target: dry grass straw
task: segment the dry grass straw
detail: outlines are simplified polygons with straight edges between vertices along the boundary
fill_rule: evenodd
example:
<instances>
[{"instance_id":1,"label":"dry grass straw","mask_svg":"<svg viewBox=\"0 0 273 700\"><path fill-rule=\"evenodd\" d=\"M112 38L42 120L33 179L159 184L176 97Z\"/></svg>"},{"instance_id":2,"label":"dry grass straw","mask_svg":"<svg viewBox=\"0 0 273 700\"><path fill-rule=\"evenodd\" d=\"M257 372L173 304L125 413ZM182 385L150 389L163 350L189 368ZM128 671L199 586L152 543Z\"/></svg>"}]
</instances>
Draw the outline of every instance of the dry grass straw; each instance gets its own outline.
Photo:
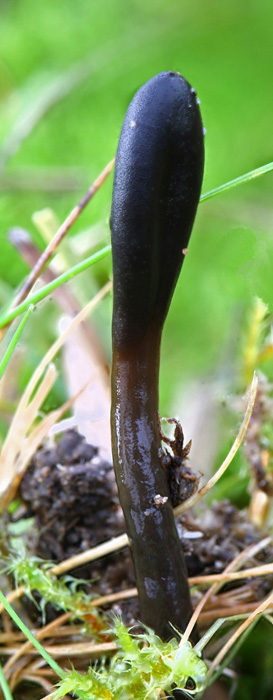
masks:
<instances>
[{"instance_id":1,"label":"dry grass straw","mask_svg":"<svg viewBox=\"0 0 273 700\"><path fill-rule=\"evenodd\" d=\"M174 509L175 515L178 516L193 506L210 491L224 473L230 464L242 443L244 439L254 407L258 386L258 376L254 373L249 393L248 403L242 423L229 452L222 464L212 477L208 480L206 484L199 489L195 494L185 502L178 506Z\"/></svg>"},{"instance_id":2,"label":"dry grass straw","mask_svg":"<svg viewBox=\"0 0 273 700\"><path fill-rule=\"evenodd\" d=\"M58 230L41 255L32 269L21 289L12 304L9 310L16 308L28 295L37 279L40 277L43 271L54 255L61 242L87 205L105 181L108 176L114 167L115 159L114 157L107 165L87 191L78 204L73 209L65 220L61 225ZM0 340L1 340L10 324L8 324L0 330Z\"/></svg>"},{"instance_id":3,"label":"dry grass straw","mask_svg":"<svg viewBox=\"0 0 273 700\"><path fill-rule=\"evenodd\" d=\"M267 546L272 541L272 537L267 537L259 542L252 545L241 552L239 554L226 568L224 572L220 576L211 576L211 581L215 581L212 586L208 589L199 602L189 622L184 634L184 638L188 639L193 629L199 618L201 612L207 603L209 599L219 591L221 586L228 580L235 580L247 577L247 570L239 572L238 569L244 564L246 560L255 556ZM263 575L259 573L263 567L257 566L254 570L257 575ZM232 609L232 615L235 613ZM206 577L208 580L210 577ZM199 577L203 579L204 577Z\"/></svg>"},{"instance_id":4,"label":"dry grass straw","mask_svg":"<svg viewBox=\"0 0 273 700\"><path fill-rule=\"evenodd\" d=\"M216 656L213 661L209 669L208 678L210 678L228 652L233 646L237 640L248 628L251 624L267 610L273 606L273 592L271 592L262 603L259 604L255 609L234 632L230 637Z\"/></svg>"},{"instance_id":5,"label":"dry grass straw","mask_svg":"<svg viewBox=\"0 0 273 700\"><path fill-rule=\"evenodd\" d=\"M53 344L35 370L19 402L3 445L0 456L0 510L3 511L13 499L25 470L38 447L47 436L50 429L61 417L73 403L75 397L70 398L64 405L45 416L41 421L37 423L37 418L42 405L49 393L58 375L52 360L68 338L78 326L94 309L111 288L111 284L109 281L79 313L71 322L67 328ZM86 385L79 390L84 391ZM2 387L0 379L0 392Z\"/></svg>"}]
</instances>

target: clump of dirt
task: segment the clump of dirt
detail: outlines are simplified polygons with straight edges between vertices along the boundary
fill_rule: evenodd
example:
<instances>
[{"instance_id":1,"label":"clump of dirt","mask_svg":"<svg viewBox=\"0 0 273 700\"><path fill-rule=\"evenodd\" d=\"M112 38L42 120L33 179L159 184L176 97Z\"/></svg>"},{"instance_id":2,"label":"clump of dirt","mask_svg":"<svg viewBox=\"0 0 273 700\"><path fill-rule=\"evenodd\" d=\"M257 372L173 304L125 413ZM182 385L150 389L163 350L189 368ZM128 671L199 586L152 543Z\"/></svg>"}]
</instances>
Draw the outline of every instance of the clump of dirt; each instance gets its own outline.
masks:
<instances>
[{"instance_id":1,"label":"clump of dirt","mask_svg":"<svg viewBox=\"0 0 273 700\"><path fill-rule=\"evenodd\" d=\"M210 508L203 508L201 513L195 518L191 511L186 512L178 522L178 527L180 538L183 542L183 547L189 576L206 575L222 572L238 555L245 548L262 540L269 533L256 527L251 521L246 510L239 510L230 501L226 500L221 502L214 502ZM258 564L271 563L273 555L273 543L268 545L252 559L248 559L245 567L249 568ZM261 589L262 584L263 590L257 598L261 597L272 588L269 578L265 580L258 577L250 582L253 588ZM236 586L241 585L236 581ZM227 585L232 588L232 583Z\"/></svg>"},{"instance_id":2,"label":"clump of dirt","mask_svg":"<svg viewBox=\"0 0 273 700\"><path fill-rule=\"evenodd\" d=\"M78 554L125 531L125 525L122 511L119 502L113 466L99 455L98 448L86 443L85 438L74 430L69 430L51 447L41 447L34 456L21 482L20 495L24 505L24 512L20 511L20 517L35 517L35 536L31 543L32 553L48 560L59 562ZM129 551L126 549L72 570L73 575L92 581L92 592L102 595L134 585L134 571Z\"/></svg>"},{"instance_id":3,"label":"clump of dirt","mask_svg":"<svg viewBox=\"0 0 273 700\"><path fill-rule=\"evenodd\" d=\"M35 454L21 482L20 494L27 509L26 516L34 515L38 531L37 552L40 556L59 561L85 550L123 530L124 525L117 493L112 465L101 458L96 447L87 444L84 438L74 430L68 430L53 448L42 447Z\"/></svg>"},{"instance_id":4,"label":"clump of dirt","mask_svg":"<svg viewBox=\"0 0 273 700\"><path fill-rule=\"evenodd\" d=\"M86 443L85 439L74 430L68 430L53 447L41 447L34 456L21 482L20 495L24 504L24 517L34 516L36 527L36 539L33 545L33 553L48 560L61 561L114 537L125 531L124 519L119 503L116 484L112 465L101 458L97 448ZM202 509L201 515L196 516L190 510L178 519L177 526L186 561L189 576L219 573L248 545L258 542L265 534L250 521L246 511L240 511L227 500ZM128 548L73 570L72 574L92 581L92 591L101 595L121 590L135 585L133 566ZM252 581L253 600L264 596L270 586L270 581L257 578ZM137 619L139 615L137 599L120 604L127 617ZM273 560L273 547L269 546L256 557L255 563L265 563Z\"/></svg>"}]
</instances>

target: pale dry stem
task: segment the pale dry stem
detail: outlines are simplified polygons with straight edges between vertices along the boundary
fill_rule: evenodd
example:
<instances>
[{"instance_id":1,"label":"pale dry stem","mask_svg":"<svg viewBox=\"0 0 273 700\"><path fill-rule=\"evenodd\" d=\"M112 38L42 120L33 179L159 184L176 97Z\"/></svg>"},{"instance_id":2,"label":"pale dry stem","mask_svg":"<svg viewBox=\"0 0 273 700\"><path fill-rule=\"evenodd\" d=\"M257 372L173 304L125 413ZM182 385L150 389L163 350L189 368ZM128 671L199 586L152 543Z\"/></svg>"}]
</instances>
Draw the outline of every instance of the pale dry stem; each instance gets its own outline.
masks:
<instances>
[{"instance_id":1,"label":"pale dry stem","mask_svg":"<svg viewBox=\"0 0 273 700\"><path fill-rule=\"evenodd\" d=\"M246 560L252 557L267 546L271 540L271 537L266 537L261 542L251 545L241 552L238 555L226 568L224 572L220 576L220 580L217 575L211 577L216 581L205 593L195 609L186 629L183 637L185 641L188 639L195 625L202 610L210 597L218 592L222 584L232 576L232 580L239 578L244 578L246 575L245 571L239 573L238 570ZM258 571L261 567L257 566L253 571Z\"/></svg>"},{"instance_id":2,"label":"pale dry stem","mask_svg":"<svg viewBox=\"0 0 273 700\"><path fill-rule=\"evenodd\" d=\"M53 344L34 371L26 388L20 400L2 448L0 458L0 504L3 510L12 499L17 489L24 472L31 458L40 444L48 434L49 430L72 404L76 396L71 398L60 408L50 413L29 432L32 425L37 418L40 407L51 389L57 377L55 366L51 362L64 343L78 326L94 309L111 288L111 282L108 282L84 308L72 320L66 329ZM84 390L86 384L77 395Z\"/></svg>"},{"instance_id":3,"label":"pale dry stem","mask_svg":"<svg viewBox=\"0 0 273 700\"><path fill-rule=\"evenodd\" d=\"M258 378L255 372L254 374L249 392L249 397L247 406L243 420L238 433L228 454L216 473L190 498L186 501L179 505L173 510L176 517L180 515L187 510L196 504L200 499L206 495L209 491L217 482L224 473L230 464L242 443L246 433L254 406L258 387Z\"/></svg>"},{"instance_id":4,"label":"pale dry stem","mask_svg":"<svg viewBox=\"0 0 273 700\"><path fill-rule=\"evenodd\" d=\"M236 641L247 629L251 623L273 604L273 592L271 592L264 601L256 607L254 611L250 613L249 617L236 629L229 639L216 656L211 665L208 674L208 680L219 665L225 656L232 647Z\"/></svg>"},{"instance_id":5,"label":"pale dry stem","mask_svg":"<svg viewBox=\"0 0 273 700\"><path fill-rule=\"evenodd\" d=\"M61 242L65 236L89 202L104 182L112 170L116 159L112 159L100 174L93 184L92 184L78 204L76 205L62 224L46 248L41 255L32 269L28 277L11 306L10 310L15 308L27 297L35 282L39 277L46 266L52 258ZM10 324L7 324L4 328L0 329L0 339L3 337Z\"/></svg>"}]
</instances>

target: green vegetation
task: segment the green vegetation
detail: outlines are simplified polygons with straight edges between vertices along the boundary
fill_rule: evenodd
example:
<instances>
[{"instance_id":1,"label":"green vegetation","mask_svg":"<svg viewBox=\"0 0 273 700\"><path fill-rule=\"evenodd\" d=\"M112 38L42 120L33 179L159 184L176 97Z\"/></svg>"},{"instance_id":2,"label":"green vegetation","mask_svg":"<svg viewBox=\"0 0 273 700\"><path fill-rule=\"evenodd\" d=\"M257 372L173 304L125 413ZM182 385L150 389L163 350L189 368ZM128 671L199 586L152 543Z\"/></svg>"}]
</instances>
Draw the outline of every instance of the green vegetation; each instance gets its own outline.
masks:
<instances>
[{"instance_id":1,"label":"green vegetation","mask_svg":"<svg viewBox=\"0 0 273 700\"><path fill-rule=\"evenodd\" d=\"M220 401L236 386L242 394L251 378L251 370L263 360L269 382L273 380L271 339L249 363L243 355L247 322L255 296L261 298L268 307L267 324L273 309L272 263L273 254L272 219L272 101L273 5L269 0L219 3L214 0L149 0L91 0L63 0L38 3L33 0L2 0L0 11L0 284L1 326L7 319L6 312L29 269L7 237L11 227L25 227L38 249L43 250L47 241L115 153L120 129L126 109L137 88L160 70L179 70L195 87L202 103L202 114L206 130L206 155L203 194L184 267L169 313L163 339L160 385L160 413L171 415L181 410L180 396L192 397L194 383L201 383L209 377L216 379ZM56 274L68 280L79 306L84 305L111 276L109 224L112 181L111 175L70 231L61 248L62 260L57 263ZM50 297L34 309L24 302L25 316L10 329L2 344L0 372L4 372L16 345L27 348L21 365L18 392L19 396L56 335L59 311ZM272 635L267 621L255 627L240 651L235 699L250 700L258 695L261 700L269 700L272 693ZM249 503L249 474L243 458L237 455L225 479L218 484L213 497L232 497L238 506ZM221 407L218 425L206 423L209 412L203 404L203 419L206 429L218 430L210 470L227 454L228 430L236 431L237 413ZM69 609L70 590L66 582L52 581L45 570L34 569L36 590L44 583L49 598L63 600L62 609ZM95 323L107 358L110 362L111 305L107 296L95 312ZM241 187L222 188L221 197L213 198L215 188L265 165L263 177L250 177ZM63 374L52 393L51 406L59 406L67 396ZM3 437L15 405L1 402L0 431ZM75 669L67 679L53 659L56 674L65 679L67 692L81 682ZM272 452L272 414L261 427L268 452ZM88 695L93 684L106 674L104 665L99 673L89 670L85 681ZM0 680L6 700L13 699L0 665ZM53 213L49 225L44 224L40 211L50 207ZM44 298L45 291L34 290L34 302ZM131 643L135 654L142 651L140 640ZM72 246L77 233L82 245ZM183 405L182 424L188 419Z\"/></svg>"}]
</instances>

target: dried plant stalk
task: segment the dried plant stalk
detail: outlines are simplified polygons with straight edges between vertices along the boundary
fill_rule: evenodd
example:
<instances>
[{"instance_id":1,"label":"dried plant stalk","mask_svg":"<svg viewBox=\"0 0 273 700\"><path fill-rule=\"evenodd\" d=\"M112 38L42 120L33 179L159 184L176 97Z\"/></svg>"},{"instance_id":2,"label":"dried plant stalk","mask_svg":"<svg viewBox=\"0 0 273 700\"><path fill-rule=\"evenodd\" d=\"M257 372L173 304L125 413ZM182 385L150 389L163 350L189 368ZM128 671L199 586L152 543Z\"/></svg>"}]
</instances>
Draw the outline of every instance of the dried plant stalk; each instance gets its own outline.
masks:
<instances>
[{"instance_id":1,"label":"dried plant stalk","mask_svg":"<svg viewBox=\"0 0 273 700\"><path fill-rule=\"evenodd\" d=\"M62 407L50 413L36 426L30 431L32 425L37 418L40 407L51 389L57 377L55 366L51 364L52 360L69 336L109 291L111 287L110 281L97 294L79 313L71 322L67 328L53 344L44 357L34 372L20 400L2 448L0 458L0 508L4 509L13 498L25 470L31 458L42 441L48 434L49 430L72 404L75 397L70 398Z\"/></svg>"},{"instance_id":2,"label":"dried plant stalk","mask_svg":"<svg viewBox=\"0 0 273 700\"><path fill-rule=\"evenodd\" d=\"M249 397L247 406L243 420L238 433L228 454L216 473L208 480L206 484L199 489L192 497L175 508L174 511L176 517L180 515L198 502L202 497L206 495L209 491L217 482L226 470L230 464L242 443L245 436L252 413L254 407L258 386L258 378L255 372L254 374L249 393Z\"/></svg>"},{"instance_id":3,"label":"dried plant stalk","mask_svg":"<svg viewBox=\"0 0 273 700\"><path fill-rule=\"evenodd\" d=\"M112 159L88 190L80 201L69 214L37 261L30 273L27 279L11 306L10 310L14 309L17 306L27 297L35 282L41 274L45 267L51 259L57 248L67 233L94 195L102 185L113 168L116 159ZM0 340L1 340L6 331L10 324L0 329Z\"/></svg>"}]
</instances>

